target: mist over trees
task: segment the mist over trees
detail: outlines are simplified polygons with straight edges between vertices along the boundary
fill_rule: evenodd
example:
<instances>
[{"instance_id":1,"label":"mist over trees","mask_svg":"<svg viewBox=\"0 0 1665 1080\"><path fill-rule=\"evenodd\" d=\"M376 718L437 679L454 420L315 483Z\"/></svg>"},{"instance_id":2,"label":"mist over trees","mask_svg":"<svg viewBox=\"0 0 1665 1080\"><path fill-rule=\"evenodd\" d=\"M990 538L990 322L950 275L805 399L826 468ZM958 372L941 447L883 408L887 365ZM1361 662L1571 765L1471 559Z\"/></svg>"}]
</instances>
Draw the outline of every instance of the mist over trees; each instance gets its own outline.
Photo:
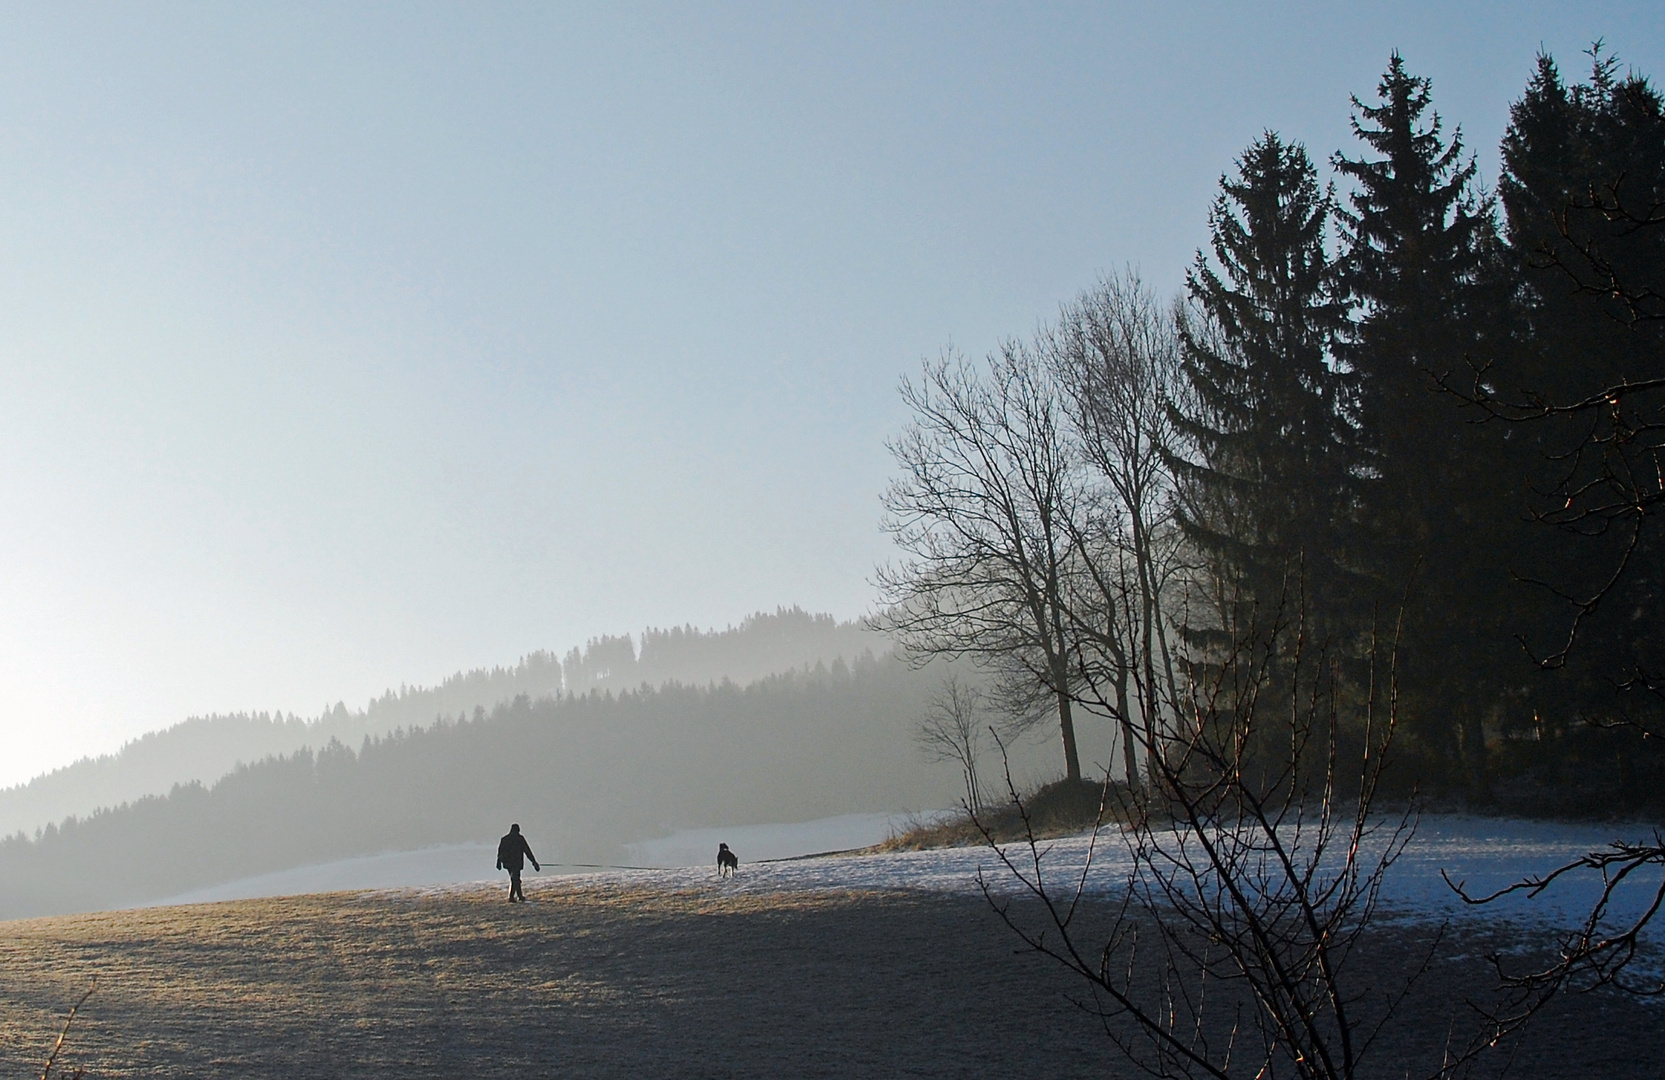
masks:
<instances>
[{"instance_id":1,"label":"mist over trees","mask_svg":"<svg viewBox=\"0 0 1665 1080\"><path fill-rule=\"evenodd\" d=\"M544 863L618 861L620 845L684 827L720 823L797 821L848 813L951 806L960 788L954 773L930 763L911 745L908 720L921 710L941 673L866 654L769 676L742 687L730 680L698 687L679 683L533 700L523 694L490 710L344 745L340 741L239 767L210 785L194 783L47 827L38 838L16 835L0 841L0 918L108 907L166 898L195 887L333 859L449 843L492 841L512 822L521 822ZM481 856L480 877L491 875L490 857Z\"/></svg>"},{"instance_id":2,"label":"mist over trees","mask_svg":"<svg viewBox=\"0 0 1665 1080\"><path fill-rule=\"evenodd\" d=\"M648 628L640 636L639 647L627 636L596 638L566 653L561 662L562 689L569 694L583 694L593 689L632 689L644 683L654 686L672 682L701 685L726 679L743 685L764 677L818 662L831 663L840 656L851 661L870 651L878 655L890 649L888 642L853 622L841 622L826 614L809 614L796 607L750 616L737 627L704 632L690 625L666 629Z\"/></svg>"},{"instance_id":3,"label":"mist over trees","mask_svg":"<svg viewBox=\"0 0 1665 1080\"><path fill-rule=\"evenodd\" d=\"M439 718L473 717L522 695L534 700L595 689L616 691L675 682L703 685L728 679L742 685L786 670L887 652L889 643L855 624L792 608L751 615L737 626L705 632L691 627L644 630L639 649L628 635L598 637L560 657L551 652L532 652L513 665L461 672L432 687L400 686L354 710L339 702L309 720L286 714L253 713L195 717L132 741L115 754L81 761L0 793L0 835L33 831L70 815L85 816L102 807L113 807L195 781L209 785L238 766L309 747L318 752L333 740L356 748L363 739L431 725Z\"/></svg>"},{"instance_id":4,"label":"mist over trees","mask_svg":"<svg viewBox=\"0 0 1665 1080\"><path fill-rule=\"evenodd\" d=\"M1662 496L1660 451L1665 425L1665 113L1660 95L1641 74L1624 74L1597 46L1587 81L1569 85L1546 55L1511 113L1496 194L1484 188L1460 133L1438 115L1431 84L1393 54L1372 98L1352 100L1357 147L1332 154L1328 183L1302 143L1268 130L1241 153L1208 214L1211 242L1193 261L1183 295L1163 304L1130 272L1110 277L1065 306L1056 322L976 363L954 355L930 361L902 390L914 420L891 447L899 472L886 498L887 524L903 555L881 571L885 625L913 657L968 656L992 677L1007 715L1033 717L1047 703L1065 776L1080 775L1074 744L1084 715L1118 733L1120 775L1130 786L1194 724L1195 694L1254 625L1279 627L1271 655L1321 649L1343 698L1369 696L1384 628L1394 628L1393 675L1403 738L1388 783L1479 806L1589 814L1661 809L1665 761L1650 734L1665 729L1660 544L1652 513Z\"/></svg>"}]
</instances>

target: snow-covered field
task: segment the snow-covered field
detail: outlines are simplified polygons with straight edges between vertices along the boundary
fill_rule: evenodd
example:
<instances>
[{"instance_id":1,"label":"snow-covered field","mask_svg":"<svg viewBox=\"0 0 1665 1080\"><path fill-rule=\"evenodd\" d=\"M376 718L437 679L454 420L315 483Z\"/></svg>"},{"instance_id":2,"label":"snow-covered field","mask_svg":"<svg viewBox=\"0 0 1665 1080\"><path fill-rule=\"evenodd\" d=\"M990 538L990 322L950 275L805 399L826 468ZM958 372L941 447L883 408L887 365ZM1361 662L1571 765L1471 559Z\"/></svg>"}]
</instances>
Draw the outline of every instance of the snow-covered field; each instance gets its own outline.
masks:
<instances>
[{"instance_id":1,"label":"snow-covered field","mask_svg":"<svg viewBox=\"0 0 1665 1080\"><path fill-rule=\"evenodd\" d=\"M1587 873L1567 878L1534 899L1518 893L1480 908L1468 906L1448 885L1442 872L1478 896L1533 874L1543 874L1617 838L1642 839L1652 835L1645 826L1631 829L1455 815L1432 815L1422 819L1409 846L1385 876L1382 907L1399 917L1441 918L1473 913L1492 921L1513 920L1564 926L1578 922L1599 896L1600 880ZM742 892L832 889L921 889L943 892L977 892L979 875L997 892L1010 893L1022 887L989 848L965 848L873 855L846 855L744 865L732 888ZM1125 885L1132 862L1119 834L1106 829L1094 846L1084 882L1087 892L1114 893ZM1073 887L1087 866L1090 838L1085 835L1042 842L1041 869L1048 886ZM712 868L702 865L670 870L616 870L597 873L593 880L675 889L700 887L711 880ZM1617 919L1641 913L1660 881L1659 872L1640 877L1622 892L1612 913ZM1024 846L1007 846L1008 855L1027 873L1029 853Z\"/></svg>"},{"instance_id":2,"label":"snow-covered field","mask_svg":"<svg viewBox=\"0 0 1665 1080\"><path fill-rule=\"evenodd\" d=\"M760 825L682 830L664 838L627 845L625 862L636 866L679 867L713 865L718 844L725 842L751 862L791 858L820 853L841 851L872 846L907 828L907 821L897 814L860 814L833 817L789 825Z\"/></svg>"},{"instance_id":3,"label":"snow-covered field","mask_svg":"<svg viewBox=\"0 0 1665 1080\"><path fill-rule=\"evenodd\" d=\"M712 859L718 841L727 841L743 860L739 875L723 889L739 893L830 890L907 889L975 895L980 875L998 892L1011 892L1020 886L987 847L882 854L814 855L876 844L904 824L888 815L852 815L805 823L689 830L631 846L625 858L631 867L593 868L545 864L544 874L528 874L529 879L560 876L581 884L642 886L671 891L709 888L714 878ZM1480 909L1468 908L1446 883L1441 871L1478 893L1501 887L1528 874L1541 874L1617 838L1646 839L1650 828L1566 824L1457 815L1428 815L1421 820L1412 843L1386 877L1383 908L1401 918L1447 918L1470 914L1490 920L1569 926L1578 920L1598 896L1599 882L1588 873L1565 880L1535 899L1517 894ZM426 894L502 887L502 875L493 876L494 848L485 843L370 856L258 876L170 898L169 903L187 903L328 891L410 889ZM1084 882L1089 893L1110 894L1125 885L1131 862L1118 835L1106 829L1097 844ZM1049 884L1072 887L1088 861L1089 839L1085 835L1044 842L1042 868ZM1616 919L1635 914L1651 899L1660 875L1653 873L1627 887L1613 913ZM1028 852L1012 847L1009 852L1022 863Z\"/></svg>"}]
</instances>

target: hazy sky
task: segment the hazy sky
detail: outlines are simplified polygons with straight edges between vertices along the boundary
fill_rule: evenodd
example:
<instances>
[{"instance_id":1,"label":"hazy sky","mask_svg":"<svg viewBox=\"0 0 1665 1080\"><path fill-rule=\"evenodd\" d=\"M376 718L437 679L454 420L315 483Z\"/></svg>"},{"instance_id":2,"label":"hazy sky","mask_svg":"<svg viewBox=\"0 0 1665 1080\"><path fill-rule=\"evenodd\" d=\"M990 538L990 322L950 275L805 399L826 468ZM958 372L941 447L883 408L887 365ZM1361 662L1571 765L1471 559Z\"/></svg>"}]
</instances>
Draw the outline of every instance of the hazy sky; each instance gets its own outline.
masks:
<instances>
[{"instance_id":1,"label":"hazy sky","mask_svg":"<svg viewBox=\"0 0 1665 1080\"><path fill-rule=\"evenodd\" d=\"M1164 291L1178 286L1221 171L1266 126L1307 143L1317 159L1350 144L1347 94L1371 95L1390 49L1400 48L1496 179L1496 141L1542 45L1578 76L1594 37L1649 74L1665 76L1665 4L1400 4L720 6L35 5L0 12L0 785L199 712L320 707L644 625L720 625L786 603L854 618L870 604L869 575L887 548L876 526L901 375L949 343L975 354L1032 327L1100 273L1134 263Z\"/></svg>"}]
</instances>

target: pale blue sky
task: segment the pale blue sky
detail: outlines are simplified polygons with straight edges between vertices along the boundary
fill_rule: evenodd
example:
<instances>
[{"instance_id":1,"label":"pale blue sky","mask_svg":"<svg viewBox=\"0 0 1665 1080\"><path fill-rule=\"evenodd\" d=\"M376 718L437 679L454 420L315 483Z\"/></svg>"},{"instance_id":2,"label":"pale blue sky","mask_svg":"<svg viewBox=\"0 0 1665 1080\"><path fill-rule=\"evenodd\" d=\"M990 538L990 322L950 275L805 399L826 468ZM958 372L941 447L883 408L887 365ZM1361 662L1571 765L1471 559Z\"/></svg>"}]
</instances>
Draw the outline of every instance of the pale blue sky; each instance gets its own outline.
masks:
<instances>
[{"instance_id":1,"label":"pale blue sky","mask_svg":"<svg viewBox=\"0 0 1665 1080\"><path fill-rule=\"evenodd\" d=\"M43 5L0 10L0 784L197 712L319 707L647 624L722 625L783 603L859 616L886 545L876 526L900 375L950 342L972 354L1027 331L1098 274L1132 263L1168 291L1200 242L1217 177L1264 127L1307 142L1317 159L1348 148L1348 93L1370 96L1390 50L1399 47L1496 178L1496 140L1543 44L1576 76L1595 36L1652 76L1665 71L1665 23L1659 4L1148 5L527 6L499 5Z\"/></svg>"}]
</instances>

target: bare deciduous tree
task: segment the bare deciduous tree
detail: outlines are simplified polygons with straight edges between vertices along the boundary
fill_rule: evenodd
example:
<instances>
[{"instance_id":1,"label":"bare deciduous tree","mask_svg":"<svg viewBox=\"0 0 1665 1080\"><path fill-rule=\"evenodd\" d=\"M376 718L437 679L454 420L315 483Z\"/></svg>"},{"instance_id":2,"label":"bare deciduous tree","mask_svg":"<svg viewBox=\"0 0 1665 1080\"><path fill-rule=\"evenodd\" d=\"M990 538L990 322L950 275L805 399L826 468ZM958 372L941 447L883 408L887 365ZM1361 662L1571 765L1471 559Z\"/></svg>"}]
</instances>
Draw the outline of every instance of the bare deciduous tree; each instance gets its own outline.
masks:
<instances>
[{"instance_id":1,"label":"bare deciduous tree","mask_svg":"<svg viewBox=\"0 0 1665 1080\"><path fill-rule=\"evenodd\" d=\"M1081 673L1084 679L1114 683L1127 782L1138 783L1137 745L1156 746L1163 715L1176 715L1180 701L1164 601L1180 566L1181 542L1173 520L1173 484L1166 460L1178 440L1171 421L1172 401L1182 382L1180 343L1174 320L1134 273L1104 279L1066 308L1058 327L1041 339L1066 394L1080 455L1092 478L1078 541L1084 560L1083 586L1093 593L1076 605L1080 639L1094 641L1110 666ZM1082 653L1077 666L1091 669L1094 661ZM1142 732L1133 733L1133 711L1138 711Z\"/></svg>"},{"instance_id":2,"label":"bare deciduous tree","mask_svg":"<svg viewBox=\"0 0 1665 1080\"><path fill-rule=\"evenodd\" d=\"M1077 566L1070 518L1080 500L1059 400L1044 365L1024 346L1010 342L981 369L954 355L925 363L920 382L904 380L901 391L914 416L907 430L888 445L902 472L884 494L884 527L906 555L901 562L881 567L876 578L886 609L871 622L892 634L917 662L937 656L968 656L985 668L1003 673L1022 696L1044 693L1058 722L1068 780L1081 780L1071 687L1074 650L1068 600Z\"/></svg>"},{"instance_id":3,"label":"bare deciduous tree","mask_svg":"<svg viewBox=\"0 0 1665 1080\"><path fill-rule=\"evenodd\" d=\"M926 365L921 380L901 387L914 421L890 447L903 473L886 492L886 527L908 557L878 573L887 610L873 622L895 634L916 660L969 654L988 677L987 686L1009 735L1057 716L1069 780L1081 779L1073 710L1084 700L1118 725L1123 772L1131 785L1152 768L1139 749L1158 744L1163 714L1178 714L1179 694L1167 604L1185 550L1172 515L1173 485L1167 467L1173 448L1172 397L1181 390L1179 341L1174 319L1132 273L1108 279L1064 308L1059 322L1038 332L1033 347L1011 342L981 367L947 356ZM1104 688L1104 693L1078 693L1082 680Z\"/></svg>"},{"instance_id":4,"label":"bare deciduous tree","mask_svg":"<svg viewBox=\"0 0 1665 1080\"><path fill-rule=\"evenodd\" d=\"M982 811L984 800L978 769L984 746L984 734L988 727L987 707L982 692L974 685L954 674L949 674L930 699L916 729L916 740L923 750L935 760L952 761L960 766L964 783L967 810L974 815Z\"/></svg>"}]
</instances>

